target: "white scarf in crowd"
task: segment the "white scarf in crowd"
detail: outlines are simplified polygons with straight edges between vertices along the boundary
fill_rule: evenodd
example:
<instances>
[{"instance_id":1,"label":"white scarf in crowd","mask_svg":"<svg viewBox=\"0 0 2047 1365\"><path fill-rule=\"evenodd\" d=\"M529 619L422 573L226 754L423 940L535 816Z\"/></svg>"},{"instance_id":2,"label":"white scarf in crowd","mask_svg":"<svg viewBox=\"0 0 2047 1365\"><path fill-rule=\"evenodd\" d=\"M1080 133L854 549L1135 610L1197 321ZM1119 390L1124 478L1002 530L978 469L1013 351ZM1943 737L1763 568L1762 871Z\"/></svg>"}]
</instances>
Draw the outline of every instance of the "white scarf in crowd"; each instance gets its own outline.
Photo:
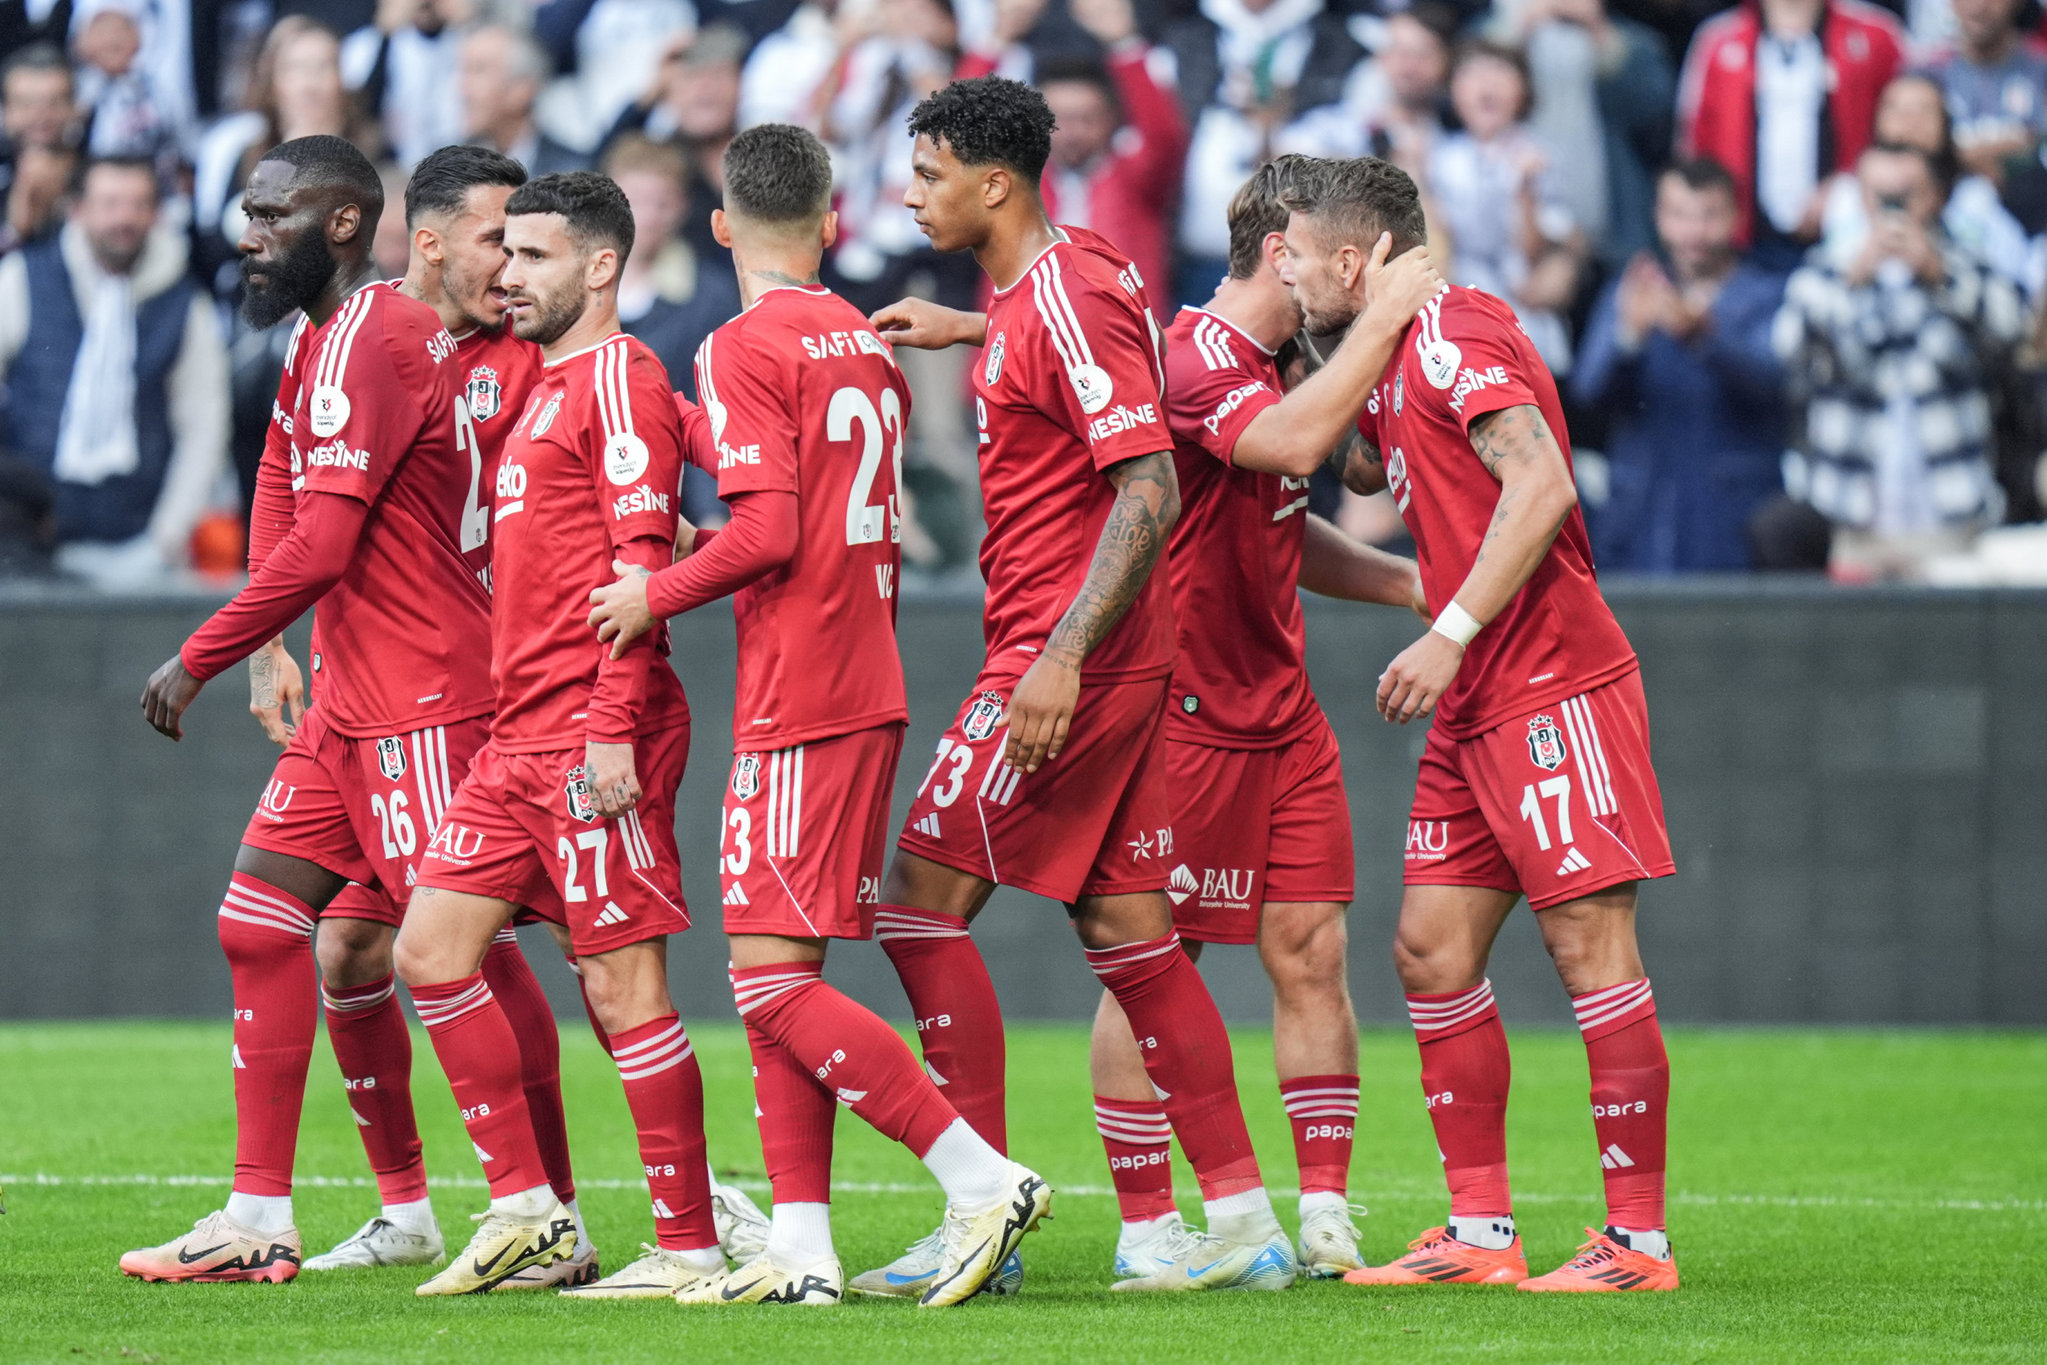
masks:
<instances>
[{"instance_id":1,"label":"white scarf in crowd","mask_svg":"<svg viewBox=\"0 0 2047 1365\"><path fill-rule=\"evenodd\" d=\"M52 472L57 481L91 486L136 471L140 462L135 416L136 313L131 276L96 272L81 343L74 366L61 421Z\"/></svg>"}]
</instances>

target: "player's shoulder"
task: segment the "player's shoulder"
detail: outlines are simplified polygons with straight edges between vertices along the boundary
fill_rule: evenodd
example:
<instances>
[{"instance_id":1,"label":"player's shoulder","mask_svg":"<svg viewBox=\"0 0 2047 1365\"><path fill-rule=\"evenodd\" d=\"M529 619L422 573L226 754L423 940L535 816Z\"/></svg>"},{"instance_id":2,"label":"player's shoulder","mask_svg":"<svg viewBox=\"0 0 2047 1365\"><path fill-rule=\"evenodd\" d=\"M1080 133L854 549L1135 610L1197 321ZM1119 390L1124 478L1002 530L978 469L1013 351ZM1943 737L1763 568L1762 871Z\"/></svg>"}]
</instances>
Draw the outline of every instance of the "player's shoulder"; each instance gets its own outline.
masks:
<instances>
[{"instance_id":1,"label":"player's shoulder","mask_svg":"<svg viewBox=\"0 0 2047 1365\"><path fill-rule=\"evenodd\" d=\"M1166 371L1170 380L1189 384L1209 378L1244 378L1267 379L1273 358L1258 342L1222 317L1207 310L1190 306L1182 308L1166 332Z\"/></svg>"},{"instance_id":2,"label":"player's shoulder","mask_svg":"<svg viewBox=\"0 0 2047 1365\"><path fill-rule=\"evenodd\" d=\"M1511 306L1490 293L1462 286L1448 286L1418 314L1407 335L1407 345L1419 360L1424 376L1441 388L1447 388L1458 372L1464 348L1478 348L1488 353L1532 351L1532 342Z\"/></svg>"}]
</instances>

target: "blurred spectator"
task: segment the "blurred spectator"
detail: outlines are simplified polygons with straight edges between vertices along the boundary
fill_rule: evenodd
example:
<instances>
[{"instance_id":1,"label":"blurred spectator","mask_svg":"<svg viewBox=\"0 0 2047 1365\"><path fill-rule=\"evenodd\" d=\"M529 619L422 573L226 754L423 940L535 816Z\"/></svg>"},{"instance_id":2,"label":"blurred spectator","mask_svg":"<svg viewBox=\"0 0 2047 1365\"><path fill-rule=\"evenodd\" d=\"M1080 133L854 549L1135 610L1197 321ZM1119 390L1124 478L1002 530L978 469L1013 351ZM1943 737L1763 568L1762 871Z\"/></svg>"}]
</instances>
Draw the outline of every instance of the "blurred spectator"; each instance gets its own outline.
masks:
<instances>
[{"instance_id":1,"label":"blurred spectator","mask_svg":"<svg viewBox=\"0 0 2047 1365\"><path fill-rule=\"evenodd\" d=\"M372 255L381 278L395 280L405 276L410 263L411 233L403 213L404 196L409 177L402 168L387 162L378 168L384 195L385 211L380 215L372 247Z\"/></svg>"},{"instance_id":2,"label":"blurred spectator","mask_svg":"<svg viewBox=\"0 0 2047 1365\"><path fill-rule=\"evenodd\" d=\"M1449 104L1448 87L1454 41L1454 16L1440 6L1426 3L1390 15L1385 22L1384 39L1375 56L1387 97L1364 126L1365 140L1352 154L1368 154L1392 161L1418 179L1425 176L1429 154L1445 130Z\"/></svg>"},{"instance_id":3,"label":"blurred spectator","mask_svg":"<svg viewBox=\"0 0 2047 1365\"><path fill-rule=\"evenodd\" d=\"M652 139L674 141L686 160L686 211L681 233L701 257L723 252L711 234L710 215L722 197L722 153L739 128L743 70L748 56L744 33L721 23L672 40L645 94L621 114L606 142L629 132L643 132Z\"/></svg>"},{"instance_id":4,"label":"blurred spectator","mask_svg":"<svg viewBox=\"0 0 2047 1365\"><path fill-rule=\"evenodd\" d=\"M688 0L546 0L533 10L533 32L562 78L549 93L540 117L556 136L576 147L594 147L638 93L647 87L671 39L687 36L699 26L699 10Z\"/></svg>"},{"instance_id":5,"label":"blurred spectator","mask_svg":"<svg viewBox=\"0 0 2047 1365\"><path fill-rule=\"evenodd\" d=\"M1103 43L1080 13L1081 7L1070 3L1052 4L1045 0L963 0L954 7L959 24L962 48L985 65L978 74L990 73L1029 83L1038 83L1038 65L1048 60L1102 57ZM1155 21L1162 7L1154 6L1149 15ZM1138 27L1147 27L1141 18Z\"/></svg>"},{"instance_id":6,"label":"blurred spectator","mask_svg":"<svg viewBox=\"0 0 2047 1365\"><path fill-rule=\"evenodd\" d=\"M1786 366L1789 392L1802 417L1803 439L1786 464L1787 490L1834 525L1829 568L1845 578L1913 577L1931 555L1960 549L2001 514L2003 499L1993 474L1991 394L2025 323L2017 288L1955 247L1940 228L1942 188L1925 152L1886 144L1865 151L1858 168L1871 228L1860 253L1844 267L1819 254L1791 277L1774 332L1775 347Z\"/></svg>"},{"instance_id":7,"label":"blurred spectator","mask_svg":"<svg viewBox=\"0 0 2047 1365\"><path fill-rule=\"evenodd\" d=\"M1562 192L1563 175L1556 158L1524 124L1532 100L1526 64L1517 48L1475 39L1460 48L1451 77L1451 101L1463 128L1438 140L1429 157L1425 180L1447 241L1446 276L1457 283L1487 291L1511 304L1548 366L1560 376L1570 369L1571 345L1564 314L1576 292L1583 235Z\"/></svg>"},{"instance_id":8,"label":"blurred spectator","mask_svg":"<svg viewBox=\"0 0 2047 1365\"><path fill-rule=\"evenodd\" d=\"M462 132L469 142L493 149L520 162L532 177L589 168L589 158L549 136L535 123L534 108L548 76L548 57L531 36L502 24L485 24L469 30L462 38L459 53L458 79Z\"/></svg>"},{"instance_id":9,"label":"blurred spectator","mask_svg":"<svg viewBox=\"0 0 2047 1365\"><path fill-rule=\"evenodd\" d=\"M173 110L140 59L142 53L141 0L88 0L78 8L73 50L78 63L78 103L88 117L87 152L95 157L156 157L167 152L175 159L179 132Z\"/></svg>"},{"instance_id":10,"label":"blurred spectator","mask_svg":"<svg viewBox=\"0 0 2047 1365\"><path fill-rule=\"evenodd\" d=\"M1366 54L1340 13L1325 12L1323 0L1199 0L1198 13L1168 25L1163 41L1175 56L1181 101L1192 129L1178 235L1185 257L1176 292L1189 305L1207 300L1228 268L1227 203L1250 173L1280 146L1294 147L1287 137L1289 126L1320 108L1342 102L1352 73Z\"/></svg>"},{"instance_id":11,"label":"blurred spectator","mask_svg":"<svg viewBox=\"0 0 2047 1365\"><path fill-rule=\"evenodd\" d=\"M4 0L0 5L0 53L11 54L35 45L47 45L60 48L66 43L72 20L72 0Z\"/></svg>"},{"instance_id":12,"label":"blurred spectator","mask_svg":"<svg viewBox=\"0 0 2047 1365\"><path fill-rule=\"evenodd\" d=\"M175 235L155 232L159 185L151 162L104 158L89 165L69 221L55 241L37 244L0 262L0 368L6 375L0 426L9 453L47 474L52 483L60 564L109 585L143 586L186 560L191 533L224 466L228 431L228 368L213 309L186 273L183 246Z\"/></svg>"},{"instance_id":13,"label":"blurred spectator","mask_svg":"<svg viewBox=\"0 0 2047 1365\"><path fill-rule=\"evenodd\" d=\"M1967 170L2001 184L2006 161L2031 153L2047 128L2047 55L2027 43L2017 24L2021 0L1952 0L1957 46L1930 62L1929 71L1942 90L1952 122L1954 141Z\"/></svg>"},{"instance_id":14,"label":"blurred spectator","mask_svg":"<svg viewBox=\"0 0 2047 1365\"><path fill-rule=\"evenodd\" d=\"M841 40L837 15L841 0L804 0L778 29L762 38L744 59L744 73L739 102L739 122L749 127L769 122L793 123L818 131L822 124L816 96L852 39ZM850 25L854 18L849 12L846 22Z\"/></svg>"},{"instance_id":15,"label":"blurred spectator","mask_svg":"<svg viewBox=\"0 0 2047 1365\"><path fill-rule=\"evenodd\" d=\"M341 61L346 84L357 93L364 108L377 113L396 159L408 169L433 150L461 140L465 133L458 87L459 54L462 27L475 16L475 0L379 0L374 23L352 31L343 43Z\"/></svg>"},{"instance_id":16,"label":"blurred spectator","mask_svg":"<svg viewBox=\"0 0 2047 1365\"><path fill-rule=\"evenodd\" d=\"M1603 260L1623 263L1655 243L1652 214L1657 172L1668 158L1672 137L1675 73L1661 36L1647 26L1609 13L1605 0L1512 0L1498 8L1497 31L1525 43L1535 95L1529 128L1549 148L1571 148L1572 171L1563 184L1575 220L1586 229Z\"/></svg>"},{"instance_id":17,"label":"blurred spectator","mask_svg":"<svg viewBox=\"0 0 2047 1365\"><path fill-rule=\"evenodd\" d=\"M1880 98L1874 125L1876 142L1911 146L1927 153L1947 194L1941 226L1953 244L2030 293L2037 291L2041 277L2040 252L2001 201L1995 184L1979 174L1963 174L1939 85L1929 76L1909 75L1892 80ZM1833 261L1844 268L1860 254L1871 228L1858 175L1844 174L1832 178L1823 219L1823 247Z\"/></svg>"},{"instance_id":18,"label":"blurred spectator","mask_svg":"<svg viewBox=\"0 0 2047 1365\"><path fill-rule=\"evenodd\" d=\"M1085 58L1060 58L1037 64L1037 82L1056 119L1042 191L1053 221L1096 230L1118 246L1156 289L1167 290L1171 280L1171 208L1178 198L1187 149L1187 133L1173 86L1152 74L1152 49L1138 36L1131 0L1072 0L1072 15L1108 51L1107 63ZM956 73L963 79L992 73L996 65L991 58L968 56Z\"/></svg>"},{"instance_id":19,"label":"blurred spectator","mask_svg":"<svg viewBox=\"0 0 2047 1365\"><path fill-rule=\"evenodd\" d=\"M1737 192L1732 176L1714 161L1696 160L1673 165L1658 180L1655 217L1660 255L1637 255L1593 311L1571 378L1571 397L1581 405L1607 410L1607 497L1590 518L1596 559L1601 569L1653 573L1736 570L1752 567L1747 528L1756 510L1780 492L1784 434L1780 367L1771 346L1771 325L1783 296L1784 276L1745 264L1735 244Z\"/></svg>"},{"instance_id":20,"label":"blurred spectator","mask_svg":"<svg viewBox=\"0 0 2047 1365\"><path fill-rule=\"evenodd\" d=\"M0 253L51 234L58 225L61 200L75 164L73 149L79 133L74 81L64 56L55 46L41 43L11 54L0 68L0 187L6 198L5 223L0 225Z\"/></svg>"},{"instance_id":21,"label":"blurred spectator","mask_svg":"<svg viewBox=\"0 0 2047 1365\"><path fill-rule=\"evenodd\" d=\"M632 207L636 239L619 281L618 306L623 329L647 343L662 361L674 389L696 399L694 357L705 336L741 311L741 302L731 257L722 247L701 255L679 234L690 208L686 161L678 148L630 133L612 143L600 166L620 186ZM713 477L692 466L684 472L683 515L695 525L720 525L726 518Z\"/></svg>"},{"instance_id":22,"label":"blurred spectator","mask_svg":"<svg viewBox=\"0 0 2047 1365\"><path fill-rule=\"evenodd\" d=\"M1680 154L1713 157L1733 172L1741 195L1739 241L1764 246L1772 260L1792 264L1800 247L1818 237L1827 175L1854 168L1869 140L1879 93L1901 67L1904 49L1903 32L1891 14L1861 0L1747 0L1700 26L1685 60L1678 105Z\"/></svg>"},{"instance_id":23,"label":"blurred spectator","mask_svg":"<svg viewBox=\"0 0 2047 1365\"><path fill-rule=\"evenodd\" d=\"M340 42L332 31L308 18L291 15L277 22L261 50L249 84L249 108L217 122L201 142L196 159L193 195L193 266L221 298L231 297L239 287L237 242L245 221L239 209L242 190L261 153L284 141L314 134L342 135L374 156L382 145L375 123L365 120L340 76Z\"/></svg>"}]
</instances>

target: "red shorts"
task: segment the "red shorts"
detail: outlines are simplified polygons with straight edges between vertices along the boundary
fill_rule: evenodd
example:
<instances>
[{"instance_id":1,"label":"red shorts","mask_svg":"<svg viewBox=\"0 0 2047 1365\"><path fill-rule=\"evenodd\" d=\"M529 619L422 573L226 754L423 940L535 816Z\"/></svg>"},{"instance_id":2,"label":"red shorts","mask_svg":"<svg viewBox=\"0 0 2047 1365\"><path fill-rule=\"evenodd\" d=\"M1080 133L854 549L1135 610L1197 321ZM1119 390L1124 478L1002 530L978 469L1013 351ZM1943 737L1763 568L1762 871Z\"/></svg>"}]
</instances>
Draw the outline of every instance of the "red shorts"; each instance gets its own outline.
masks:
<instances>
[{"instance_id":1,"label":"red shorts","mask_svg":"<svg viewBox=\"0 0 2047 1365\"><path fill-rule=\"evenodd\" d=\"M348 918L370 920L397 928L402 922L404 905L391 897L381 887L350 882L341 889L320 914L322 918Z\"/></svg>"},{"instance_id":2,"label":"red shorts","mask_svg":"<svg viewBox=\"0 0 2047 1365\"><path fill-rule=\"evenodd\" d=\"M346 909L329 911L394 924L411 891L417 860L444 816L453 793L488 736L488 716L388 736L356 738L334 732L317 706L308 710L282 756L242 839L245 845L309 861L383 895L382 913L368 913L380 898L344 892Z\"/></svg>"},{"instance_id":3,"label":"red shorts","mask_svg":"<svg viewBox=\"0 0 2047 1365\"><path fill-rule=\"evenodd\" d=\"M775 750L737 754L725 797L720 859L725 931L729 934L765 934L801 938L869 939L880 888L892 791L905 727L893 724Z\"/></svg>"},{"instance_id":4,"label":"red shorts","mask_svg":"<svg viewBox=\"0 0 2047 1365\"><path fill-rule=\"evenodd\" d=\"M1186 939L1226 944L1254 944L1264 903L1351 902L1355 883L1351 824L1338 747L1326 719L1318 714L1316 726L1280 748L1241 751L1172 740L1167 747L1173 798L1175 846L1181 861L1169 874L1167 889L1177 930Z\"/></svg>"},{"instance_id":5,"label":"red shorts","mask_svg":"<svg viewBox=\"0 0 2047 1365\"><path fill-rule=\"evenodd\" d=\"M1405 884L1478 886L1525 894L1538 911L1622 883L1666 876L1674 871L1658 785L1651 764L1646 703L1638 671L1460 742L1430 731L1421 760L1405 852Z\"/></svg>"},{"instance_id":6,"label":"red shorts","mask_svg":"<svg viewBox=\"0 0 2047 1365\"><path fill-rule=\"evenodd\" d=\"M594 816L583 775L583 748L539 753L506 753L489 743L481 750L420 863L420 885L506 900L568 927L574 953L587 956L687 929L674 830L675 797L686 765L690 734L687 724L640 737L635 746L636 771L643 791L638 805L623 817L607 821Z\"/></svg>"},{"instance_id":7,"label":"red shorts","mask_svg":"<svg viewBox=\"0 0 2047 1365\"><path fill-rule=\"evenodd\" d=\"M940 740L936 757L909 811L899 845L903 850L998 884L1015 886L1070 904L1083 897L1163 890L1174 844L1164 728L1168 678L1083 686L1061 755L1029 775L1004 763L1006 705L1020 673L984 672L952 725Z\"/></svg>"}]
</instances>

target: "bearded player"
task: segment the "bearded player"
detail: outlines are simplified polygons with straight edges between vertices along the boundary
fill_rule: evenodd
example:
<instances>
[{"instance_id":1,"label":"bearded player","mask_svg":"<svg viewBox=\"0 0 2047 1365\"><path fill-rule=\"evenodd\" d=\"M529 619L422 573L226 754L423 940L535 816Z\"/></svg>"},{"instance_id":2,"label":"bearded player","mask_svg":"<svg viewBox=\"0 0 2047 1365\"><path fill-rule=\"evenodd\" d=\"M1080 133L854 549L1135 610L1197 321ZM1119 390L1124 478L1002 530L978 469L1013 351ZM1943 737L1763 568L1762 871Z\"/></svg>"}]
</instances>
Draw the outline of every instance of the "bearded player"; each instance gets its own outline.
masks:
<instances>
[{"instance_id":1,"label":"bearded player","mask_svg":"<svg viewBox=\"0 0 2047 1365\"><path fill-rule=\"evenodd\" d=\"M497 701L489 736L426 852L397 949L397 962L449 1079L491 1190L491 1204L469 1246L417 1292L432 1295L487 1291L515 1273L572 1258L579 1233L548 1182L518 1075L518 1037L478 966L519 905L565 920L588 1000L620 1071L652 1197L658 1243L624 1271L562 1292L588 1298L664 1296L725 1267L713 1226L703 1134L701 1072L666 988L665 936L685 928L672 808L687 756L690 720L680 684L664 659L665 639L641 641L612 658L584 626L589 591L609 580L613 561L653 568L672 560L682 438L666 374L651 351L620 331L615 307L619 272L633 244L632 212L615 183L585 171L532 180L506 200L504 288L514 334L541 347L545 367L504 447L494 519L492 675Z\"/></svg>"},{"instance_id":2,"label":"bearded player","mask_svg":"<svg viewBox=\"0 0 2047 1365\"><path fill-rule=\"evenodd\" d=\"M995 289L984 325L937 326L932 309L903 303L876 315L879 329L919 345L986 344L975 378L983 498L986 662L973 694L945 735L907 819L876 922L920 1021L926 1061L970 1123L999 1149L1005 1146L1000 1012L966 927L999 882L1064 901L1090 965L1127 1014L1142 1044L1145 1067L1201 1183L1209 1228L1155 1275L1120 1280L1117 1289L1287 1288L1298 1266L1261 1180L1239 1107L1227 1037L1213 1001L1175 934L1165 892L1175 844L1164 726L1176 642L1169 583L1154 572L1181 504L1161 397L1160 338L1137 270L1098 235L1051 225L1038 190L1053 121L1041 95L1020 83L992 77L952 83L913 111L913 178L904 200L938 250L972 250ZM891 1265L856 1279L855 1289L914 1293L936 1273L941 1250L929 1237Z\"/></svg>"},{"instance_id":3,"label":"bearded player","mask_svg":"<svg viewBox=\"0 0 2047 1365\"><path fill-rule=\"evenodd\" d=\"M734 593L739 662L734 765L725 803L721 867L733 987L752 1051L760 1131L775 1198L764 1255L677 1296L682 1303L835 1304L846 1289L828 1221L833 1120L839 1102L923 1159L948 1196L942 1264L920 1299L927 1306L955 1305L978 1293L1050 1206L1046 1182L997 1153L947 1102L891 1027L821 979L828 941L871 937L893 784L907 712L894 628L900 533L897 484L910 392L890 353L858 311L817 283L820 259L836 237L830 154L812 133L773 123L741 132L723 155L723 208L713 214L714 233L732 250L746 310L708 337L696 357L702 439L734 517L712 540L701 531L688 558L651 576L635 569L592 597L600 637L628 642L662 619Z\"/></svg>"},{"instance_id":4,"label":"bearded player","mask_svg":"<svg viewBox=\"0 0 2047 1365\"><path fill-rule=\"evenodd\" d=\"M143 708L157 729L180 738L180 716L206 680L252 654L252 707L286 747L244 838L218 924L235 988L236 1176L227 1206L179 1240L123 1257L123 1270L148 1279L285 1281L298 1272L301 1245L290 1204L292 1164L320 989L327 1001L331 1035L382 1196L382 1212L325 1259L333 1264L432 1262L441 1254L409 1098L410 1043L391 980L392 932L419 853L487 724L488 597L469 560L487 535L471 426L446 325L496 322L487 251L449 249L440 262L417 250L404 286L373 283L370 244L383 205L380 183L368 160L338 137L288 141L261 158L244 197L250 223L241 243L248 321L266 328L296 309L306 313L288 354L252 511L251 582L150 679ZM505 168L469 160L423 169L462 210L422 210L415 239L441 238L474 208L486 215ZM293 714L304 689L276 634L315 602L315 706ZM541 995L516 951L495 957L491 973L509 994ZM534 1087L554 1093L553 1068L535 1067ZM314 978L315 924L322 988Z\"/></svg>"},{"instance_id":5,"label":"bearded player","mask_svg":"<svg viewBox=\"0 0 2047 1365\"><path fill-rule=\"evenodd\" d=\"M1433 626L1380 676L1376 697L1381 714L1397 724L1435 716L1421 759L1406 848L1406 888L1393 952L1420 1045L1423 1083L1451 1194L1451 1217L1391 1264L1346 1275L1354 1284L1517 1283L1529 1290L1598 1291L1676 1289L1679 1280L1664 1226L1664 1179L1669 1068L1634 930L1637 882L1674 871L1650 757L1647 712L1636 657L1596 587L1556 387L1508 306L1489 295L1457 287L1429 305L1406 332L1389 373L1366 395L1349 477L1364 483L1381 470L1416 545ZM1484 971L1497 930L1525 894L1584 1033L1608 1221L1563 1268L1530 1280L1508 1190L1504 1123L1509 1077L1508 1045ZM1386 161L1340 161L1290 193L1286 270L1311 330L1346 326L1367 300L1365 260L1382 232L1399 251L1423 242L1426 230L1415 183Z\"/></svg>"},{"instance_id":6,"label":"bearded player","mask_svg":"<svg viewBox=\"0 0 2047 1365\"><path fill-rule=\"evenodd\" d=\"M1274 1056L1299 1168L1300 1261L1307 1275L1329 1278L1362 1266L1346 1191L1358 1104L1357 1033L1346 981L1345 915L1355 887L1350 815L1335 737L1309 686L1299 588L1349 600L1412 608L1420 594L1415 563L1359 544L1307 510L1309 476L1352 438L1354 395L1373 385L1409 323L1443 283L1419 246L1389 265L1383 238L1364 268L1366 307L1323 369L1288 391L1282 376L1298 362L1301 311L1279 273L1288 214L1280 196L1320 164L1294 155L1261 166L1230 204L1230 272L1206 307L1182 309L1166 336L1166 407L1183 501L1168 560L1180 636L1167 727L1177 859L1167 887L1177 929L1194 957L1204 943L1254 944L1274 988ZM1115 1264L1121 1275L1157 1274L1190 1236L1173 1203L1167 1107L1156 1096L1123 1013L1105 992L1097 1015L1092 1058L1097 1119L1124 1218Z\"/></svg>"}]
</instances>

